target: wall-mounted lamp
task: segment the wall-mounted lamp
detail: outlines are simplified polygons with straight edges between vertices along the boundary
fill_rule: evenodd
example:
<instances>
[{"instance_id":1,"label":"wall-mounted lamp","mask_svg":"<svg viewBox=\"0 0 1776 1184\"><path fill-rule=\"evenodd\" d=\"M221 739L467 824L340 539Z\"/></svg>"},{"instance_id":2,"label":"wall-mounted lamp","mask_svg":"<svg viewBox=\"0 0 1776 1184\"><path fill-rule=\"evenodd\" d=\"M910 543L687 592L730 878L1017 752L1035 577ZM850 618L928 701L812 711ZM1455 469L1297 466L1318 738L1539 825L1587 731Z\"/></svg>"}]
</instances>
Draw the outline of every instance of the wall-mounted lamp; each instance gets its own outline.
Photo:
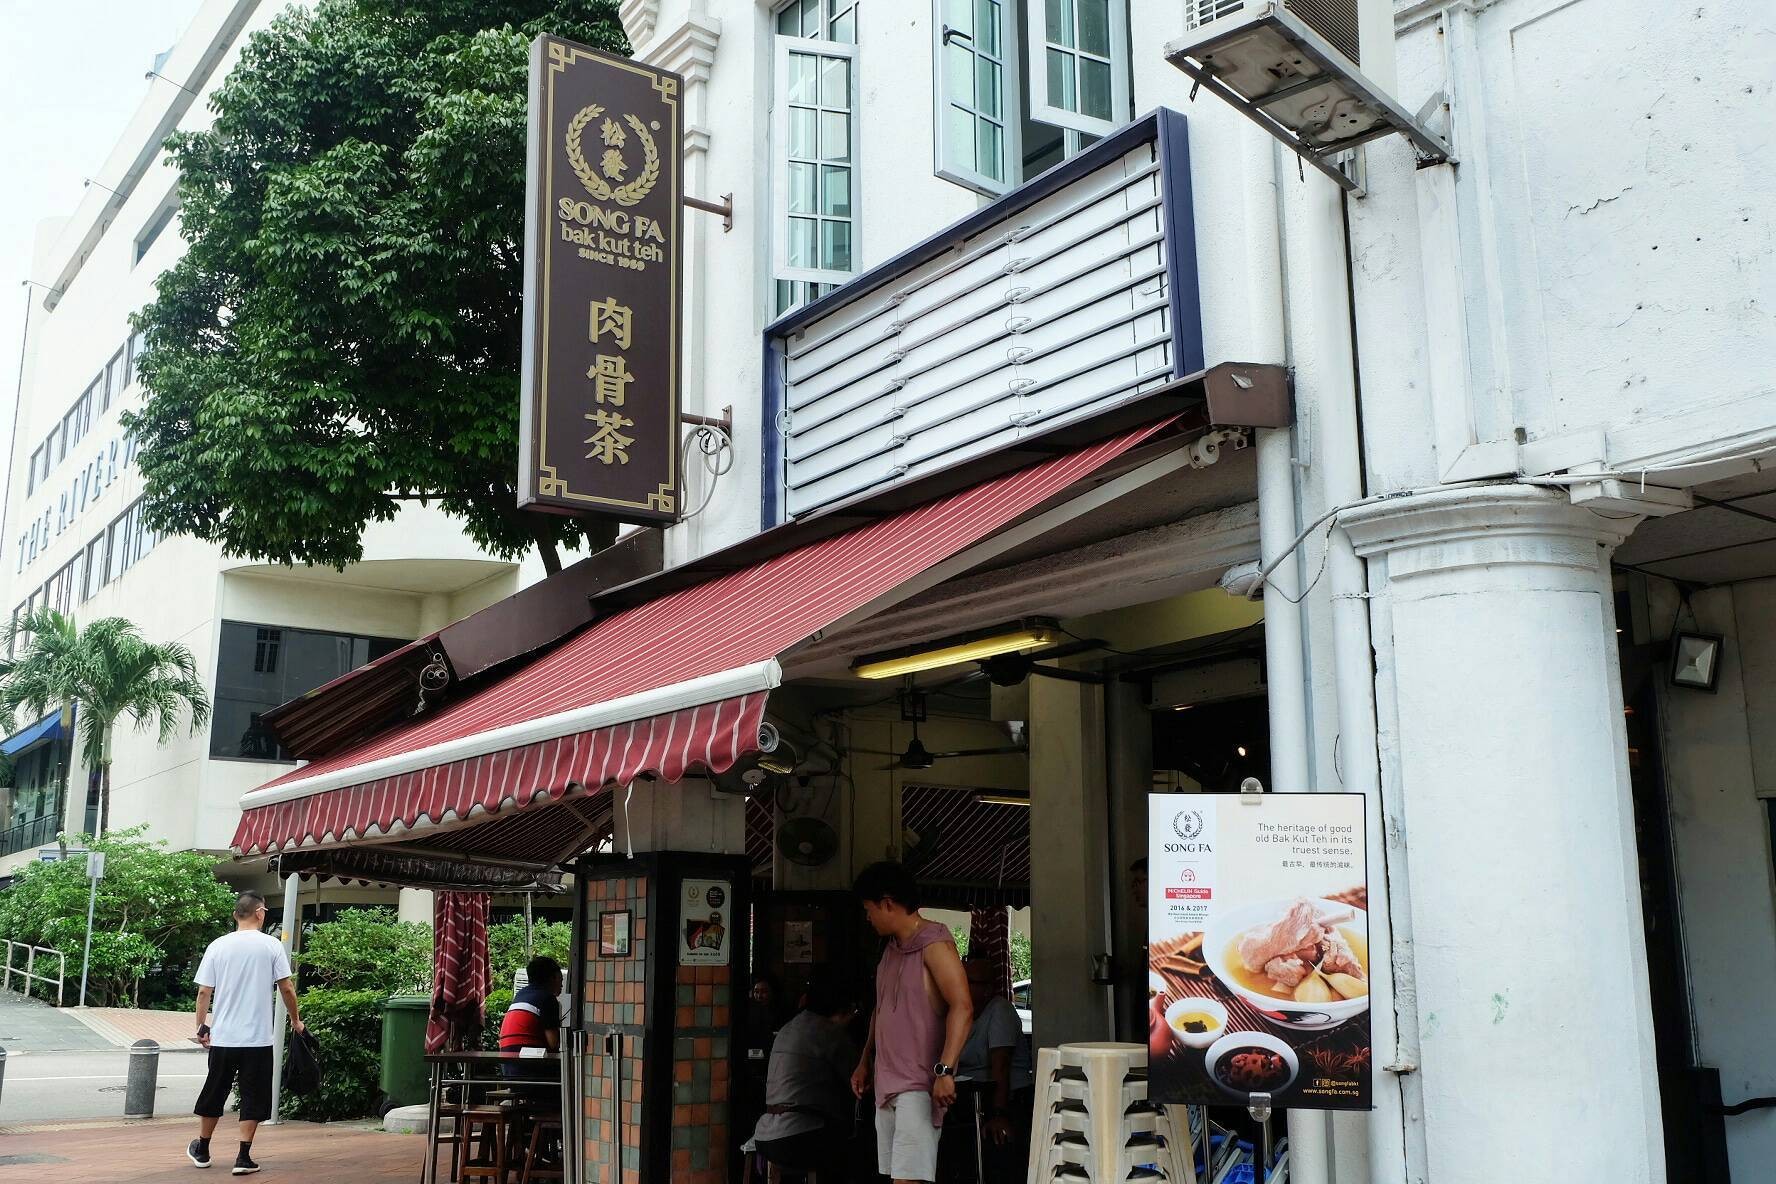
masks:
<instances>
[{"instance_id":1,"label":"wall-mounted lamp","mask_svg":"<svg viewBox=\"0 0 1776 1184\"><path fill-rule=\"evenodd\" d=\"M1028 794L1022 795L1011 793L976 793L975 800L981 804L990 804L1023 807L1029 807L1031 803Z\"/></svg>"},{"instance_id":2,"label":"wall-mounted lamp","mask_svg":"<svg viewBox=\"0 0 1776 1184\"><path fill-rule=\"evenodd\" d=\"M852 664L852 673L863 678L878 679L910 674L1014 652L1060 644L1065 636L1054 621L1032 618L1013 624L951 638L909 649L860 657Z\"/></svg>"},{"instance_id":3,"label":"wall-mounted lamp","mask_svg":"<svg viewBox=\"0 0 1776 1184\"><path fill-rule=\"evenodd\" d=\"M1672 648L1672 663L1670 679L1673 686L1695 689L1715 693L1718 687L1721 648L1723 639L1720 635L1689 632L1674 633Z\"/></svg>"}]
</instances>

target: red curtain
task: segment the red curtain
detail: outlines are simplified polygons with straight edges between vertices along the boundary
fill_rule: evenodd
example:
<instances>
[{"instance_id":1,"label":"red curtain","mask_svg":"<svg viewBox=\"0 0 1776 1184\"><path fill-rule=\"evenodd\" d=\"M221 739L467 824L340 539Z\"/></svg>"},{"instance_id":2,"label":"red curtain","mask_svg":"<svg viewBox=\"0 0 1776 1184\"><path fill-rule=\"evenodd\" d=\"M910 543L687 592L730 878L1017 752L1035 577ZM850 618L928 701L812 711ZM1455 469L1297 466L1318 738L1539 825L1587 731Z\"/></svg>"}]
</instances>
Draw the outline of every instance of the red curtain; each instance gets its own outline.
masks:
<instances>
[{"instance_id":1,"label":"red curtain","mask_svg":"<svg viewBox=\"0 0 1776 1184\"><path fill-rule=\"evenodd\" d=\"M1012 983L1009 943L1009 910L1001 905L972 909L968 947L970 960L987 957L994 967L994 992L1009 997Z\"/></svg>"},{"instance_id":2,"label":"red curtain","mask_svg":"<svg viewBox=\"0 0 1776 1184\"><path fill-rule=\"evenodd\" d=\"M474 1047L485 1022L485 1001L489 988L487 933L490 899L487 893L440 891L434 897L434 967L432 999L426 1035L427 1052Z\"/></svg>"}]
</instances>

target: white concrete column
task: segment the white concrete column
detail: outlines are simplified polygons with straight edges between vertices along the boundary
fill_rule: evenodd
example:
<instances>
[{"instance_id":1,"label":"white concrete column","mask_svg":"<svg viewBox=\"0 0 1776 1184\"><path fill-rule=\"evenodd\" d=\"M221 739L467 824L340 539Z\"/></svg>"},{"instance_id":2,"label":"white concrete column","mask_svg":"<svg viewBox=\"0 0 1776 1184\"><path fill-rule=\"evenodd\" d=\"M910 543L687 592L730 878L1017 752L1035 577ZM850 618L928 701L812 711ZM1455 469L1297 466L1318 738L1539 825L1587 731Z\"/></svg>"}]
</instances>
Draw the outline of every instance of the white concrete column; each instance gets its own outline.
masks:
<instances>
[{"instance_id":1,"label":"white concrete column","mask_svg":"<svg viewBox=\"0 0 1776 1184\"><path fill-rule=\"evenodd\" d=\"M1029 767L1031 806L1031 866L1041 873L1032 877L1032 975L1041 993L1035 1012L1034 1042L1038 1047L1112 1039L1112 985L1094 982L1094 958L1110 951L1107 856L1108 836L1103 694L1101 687L1043 677L1029 679Z\"/></svg>"},{"instance_id":2,"label":"white concrete column","mask_svg":"<svg viewBox=\"0 0 1776 1184\"><path fill-rule=\"evenodd\" d=\"M402 922L422 924L430 928L434 921L434 892L428 889L400 888L398 892L397 907L398 920Z\"/></svg>"},{"instance_id":3,"label":"white concrete column","mask_svg":"<svg viewBox=\"0 0 1776 1184\"><path fill-rule=\"evenodd\" d=\"M1582 1179L1640 1184L1664 1179L1660 1114L1607 556L1636 520L1607 518L1572 506L1562 492L1505 485L1400 498L1349 512L1342 520L1356 548L1375 565L1380 751L1385 793L1402 807L1416 982L1428 1179L1441 1184Z\"/></svg>"},{"instance_id":4,"label":"white concrete column","mask_svg":"<svg viewBox=\"0 0 1776 1184\"><path fill-rule=\"evenodd\" d=\"M708 852L712 854L737 854L745 852L745 824L744 799L736 794L717 792L707 780L695 779L682 782L637 781L630 789L615 791L614 851L621 853L652 851Z\"/></svg>"}]
</instances>

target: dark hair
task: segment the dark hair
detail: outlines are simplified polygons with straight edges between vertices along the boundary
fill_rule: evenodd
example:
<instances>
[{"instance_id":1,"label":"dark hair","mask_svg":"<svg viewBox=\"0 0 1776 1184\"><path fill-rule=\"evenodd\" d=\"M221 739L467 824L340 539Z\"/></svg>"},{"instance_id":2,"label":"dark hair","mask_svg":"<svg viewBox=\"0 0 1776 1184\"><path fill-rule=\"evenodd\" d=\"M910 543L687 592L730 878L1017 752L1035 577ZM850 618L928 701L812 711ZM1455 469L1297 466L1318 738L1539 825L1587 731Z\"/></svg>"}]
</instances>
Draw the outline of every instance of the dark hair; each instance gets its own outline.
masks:
<instances>
[{"instance_id":1,"label":"dark hair","mask_svg":"<svg viewBox=\"0 0 1776 1184\"><path fill-rule=\"evenodd\" d=\"M526 971L528 980L531 984L541 986L549 977L562 973L562 966L552 957L540 955L532 958L527 964Z\"/></svg>"},{"instance_id":2,"label":"dark hair","mask_svg":"<svg viewBox=\"0 0 1776 1184\"><path fill-rule=\"evenodd\" d=\"M243 891L238 896L233 911L233 917L243 920L249 918L261 908L265 906L265 899L260 893L253 891Z\"/></svg>"},{"instance_id":3,"label":"dark hair","mask_svg":"<svg viewBox=\"0 0 1776 1184\"><path fill-rule=\"evenodd\" d=\"M854 1005L854 999L831 975L817 974L809 983L803 995L804 1009L818 1015L829 1018L851 1010Z\"/></svg>"},{"instance_id":4,"label":"dark hair","mask_svg":"<svg viewBox=\"0 0 1776 1184\"><path fill-rule=\"evenodd\" d=\"M1130 863L1129 870L1131 874L1146 874L1148 870L1148 856L1143 856Z\"/></svg>"},{"instance_id":5,"label":"dark hair","mask_svg":"<svg viewBox=\"0 0 1776 1184\"><path fill-rule=\"evenodd\" d=\"M861 900L875 903L889 898L909 912L920 908L920 892L916 878L900 862L882 861L867 866L857 877L854 884L854 893Z\"/></svg>"}]
</instances>

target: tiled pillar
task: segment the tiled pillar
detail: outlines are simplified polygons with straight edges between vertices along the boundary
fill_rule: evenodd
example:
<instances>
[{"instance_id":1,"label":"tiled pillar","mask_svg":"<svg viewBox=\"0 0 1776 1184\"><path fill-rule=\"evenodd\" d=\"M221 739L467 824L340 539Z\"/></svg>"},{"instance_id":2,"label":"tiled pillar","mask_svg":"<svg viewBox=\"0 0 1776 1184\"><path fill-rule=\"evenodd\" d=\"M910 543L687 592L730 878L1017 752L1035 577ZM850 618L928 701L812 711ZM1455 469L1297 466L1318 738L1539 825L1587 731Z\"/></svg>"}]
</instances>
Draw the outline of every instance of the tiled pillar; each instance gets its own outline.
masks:
<instances>
[{"instance_id":1,"label":"tiled pillar","mask_svg":"<svg viewBox=\"0 0 1776 1184\"><path fill-rule=\"evenodd\" d=\"M733 1033L736 986L747 973L750 895L745 858L666 851L590 860L579 866L583 949L581 1019L589 1035L584 1078L584 1184L725 1184L731 1177L734 1136L728 1116L736 1046ZM693 926L717 912L726 931L725 964L686 962L687 920ZM628 912L630 944L626 958L601 952L601 917ZM713 890L693 908L686 900L686 880L723 883L727 893L718 906ZM621 1098L617 1097L607 1040L612 1030L622 1035Z\"/></svg>"}]
</instances>

